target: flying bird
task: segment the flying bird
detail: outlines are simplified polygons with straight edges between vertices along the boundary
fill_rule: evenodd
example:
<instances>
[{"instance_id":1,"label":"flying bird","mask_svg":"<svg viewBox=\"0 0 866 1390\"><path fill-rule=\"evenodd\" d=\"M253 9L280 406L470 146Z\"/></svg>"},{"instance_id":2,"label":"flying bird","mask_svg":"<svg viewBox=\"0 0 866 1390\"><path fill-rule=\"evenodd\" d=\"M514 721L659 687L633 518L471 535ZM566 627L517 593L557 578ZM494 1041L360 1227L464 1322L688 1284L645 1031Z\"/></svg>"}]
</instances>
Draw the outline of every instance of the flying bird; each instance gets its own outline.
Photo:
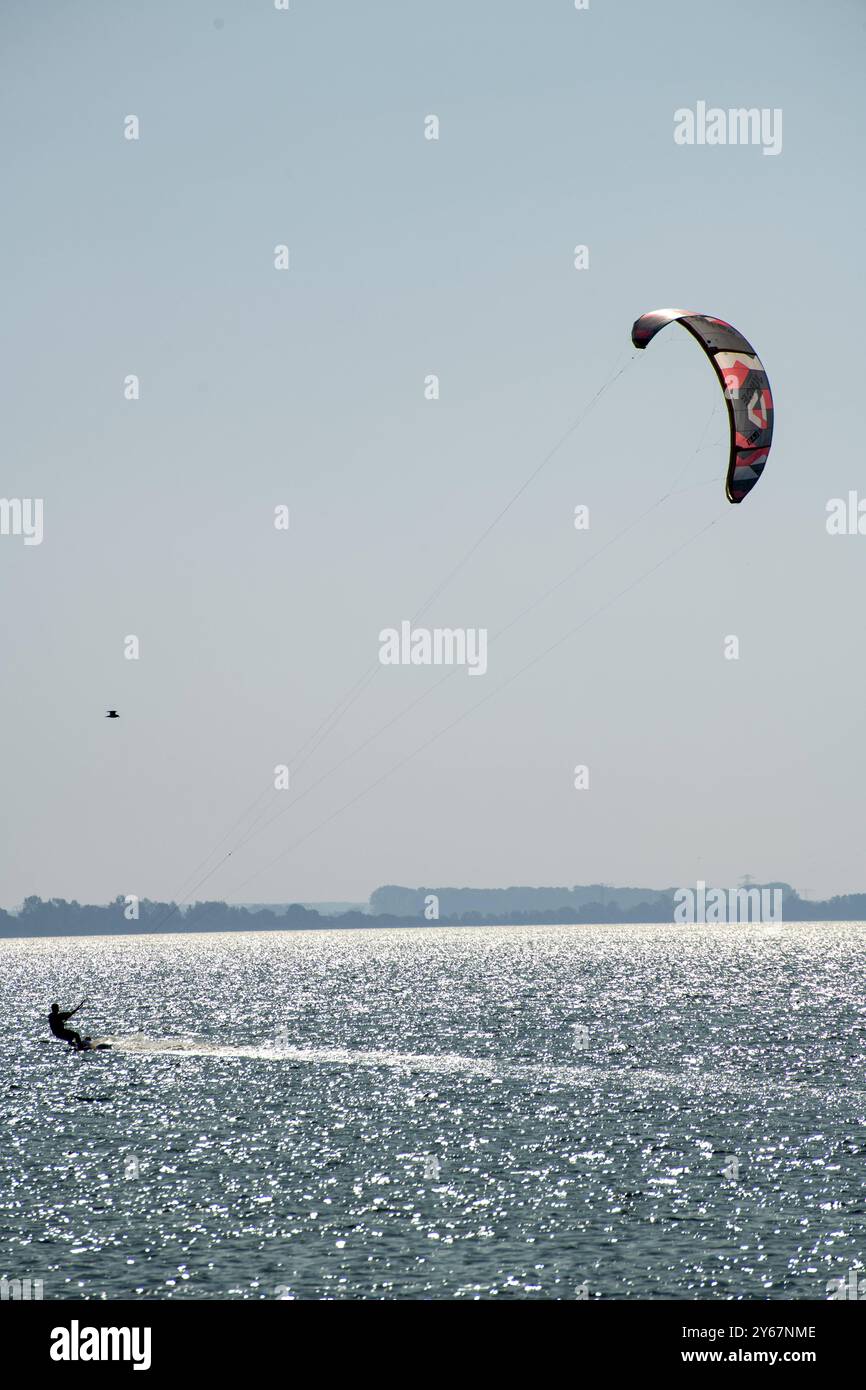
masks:
<instances>
[{"instance_id":1,"label":"flying bird","mask_svg":"<svg viewBox=\"0 0 866 1390\"><path fill-rule=\"evenodd\" d=\"M119 713L115 710L108 710L106 716L108 718L115 719L119 718Z\"/></svg>"}]
</instances>

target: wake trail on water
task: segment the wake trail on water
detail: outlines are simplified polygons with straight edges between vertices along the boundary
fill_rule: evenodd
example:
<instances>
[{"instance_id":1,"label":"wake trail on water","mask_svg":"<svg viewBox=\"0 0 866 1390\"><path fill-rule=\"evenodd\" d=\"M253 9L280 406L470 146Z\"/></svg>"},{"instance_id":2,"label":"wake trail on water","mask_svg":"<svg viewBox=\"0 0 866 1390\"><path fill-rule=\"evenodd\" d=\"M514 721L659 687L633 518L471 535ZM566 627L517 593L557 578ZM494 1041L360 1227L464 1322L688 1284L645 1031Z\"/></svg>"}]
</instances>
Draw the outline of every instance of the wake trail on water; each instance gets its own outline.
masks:
<instances>
[{"instance_id":1,"label":"wake trail on water","mask_svg":"<svg viewBox=\"0 0 866 1390\"><path fill-rule=\"evenodd\" d=\"M260 1044L230 1044L186 1037L151 1037L143 1033L100 1039L111 1044L112 1052L145 1056L210 1057L217 1059L249 1059L293 1066L378 1067L406 1073L462 1074L493 1082L508 1081L541 1082L595 1087L606 1082L668 1090L711 1091L734 1089L741 1093L758 1088L765 1097L769 1084L766 1078L748 1078L739 1073L724 1075L717 1072L684 1074L678 1069L665 1070L640 1066L634 1059L624 1056L615 1062L564 1063L552 1060L512 1061L498 1057L481 1058L456 1053L428 1054L376 1049L354 1049L338 1047L294 1047L275 1042Z\"/></svg>"},{"instance_id":2,"label":"wake trail on water","mask_svg":"<svg viewBox=\"0 0 866 1390\"><path fill-rule=\"evenodd\" d=\"M262 1044L227 1044L198 1039L176 1037L153 1038L142 1033L100 1039L111 1044L112 1051L146 1055L155 1054L173 1054L193 1056L236 1057L297 1063L374 1066L434 1071L470 1071L487 1077L502 1071L503 1064L495 1058L482 1059L454 1054L417 1054L374 1049L356 1050L345 1048L306 1048L287 1046L277 1042ZM510 1070L546 1070L543 1066L516 1067L512 1065Z\"/></svg>"},{"instance_id":3,"label":"wake trail on water","mask_svg":"<svg viewBox=\"0 0 866 1390\"><path fill-rule=\"evenodd\" d=\"M452 1053L432 1054L401 1052L382 1049L354 1049L335 1047L294 1047L275 1042L263 1044L226 1044L207 1040L176 1037L154 1038L141 1033L100 1039L111 1044L112 1051L143 1055L212 1056L218 1058L244 1058L292 1064L381 1067L397 1070L448 1073L462 1072L488 1079L522 1077L527 1079L560 1075L564 1078L586 1077L596 1079L610 1069L594 1065L565 1065L548 1062L514 1062L495 1057L481 1058ZM667 1083L674 1079L674 1073L641 1070L642 1077Z\"/></svg>"}]
</instances>

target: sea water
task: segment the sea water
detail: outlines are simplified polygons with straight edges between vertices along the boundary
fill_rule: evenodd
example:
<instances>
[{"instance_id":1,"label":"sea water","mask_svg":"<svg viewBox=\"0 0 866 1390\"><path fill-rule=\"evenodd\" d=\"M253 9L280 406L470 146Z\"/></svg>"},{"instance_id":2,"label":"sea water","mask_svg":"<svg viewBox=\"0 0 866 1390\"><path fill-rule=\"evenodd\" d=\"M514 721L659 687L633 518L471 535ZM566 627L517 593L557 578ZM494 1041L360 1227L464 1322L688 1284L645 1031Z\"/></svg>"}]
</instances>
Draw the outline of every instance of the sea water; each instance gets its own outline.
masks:
<instances>
[{"instance_id":1,"label":"sea water","mask_svg":"<svg viewBox=\"0 0 866 1390\"><path fill-rule=\"evenodd\" d=\"M771 926L595 926L334 931L5 940L0 945L0 987L5 1004L0 1163L0 1275L42 1282L44 1299L825 1299L838 1279L856 1288L866 1268L866 927L862 923ZM110 1052L79 1055L47 1033L49 1003L70 1007L85 995L90 1001L74 1023L115 1045Z\"/></svg>"}]
</instances>

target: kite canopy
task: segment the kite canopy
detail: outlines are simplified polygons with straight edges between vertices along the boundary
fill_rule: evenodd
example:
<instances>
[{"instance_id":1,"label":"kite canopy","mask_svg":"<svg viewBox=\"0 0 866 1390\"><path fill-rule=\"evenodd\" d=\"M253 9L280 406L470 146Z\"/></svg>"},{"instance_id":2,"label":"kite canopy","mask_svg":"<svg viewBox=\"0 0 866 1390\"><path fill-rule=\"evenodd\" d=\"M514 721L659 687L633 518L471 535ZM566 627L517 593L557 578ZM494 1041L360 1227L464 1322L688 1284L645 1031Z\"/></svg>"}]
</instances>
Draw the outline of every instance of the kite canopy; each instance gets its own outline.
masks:
<instances>
[{"instance_id":1,"label":"kite canopy","mask_svg":"<svg viewBox=\"0 0 866 1390\"><path fill-rule=\"evenodd\" d=\"M733 326L716 317L673 309L661 309L644 313L632 326L632 340L636 348L644 349L656 334L670 322L679 322L696 338L711 361L723 388L728 408L731 432L730 451L726 482L726 496L731 503L740 503L758 481L768 458L773 432L773 400L766 372L753 347Z\"/></svg>"}]
</instances>

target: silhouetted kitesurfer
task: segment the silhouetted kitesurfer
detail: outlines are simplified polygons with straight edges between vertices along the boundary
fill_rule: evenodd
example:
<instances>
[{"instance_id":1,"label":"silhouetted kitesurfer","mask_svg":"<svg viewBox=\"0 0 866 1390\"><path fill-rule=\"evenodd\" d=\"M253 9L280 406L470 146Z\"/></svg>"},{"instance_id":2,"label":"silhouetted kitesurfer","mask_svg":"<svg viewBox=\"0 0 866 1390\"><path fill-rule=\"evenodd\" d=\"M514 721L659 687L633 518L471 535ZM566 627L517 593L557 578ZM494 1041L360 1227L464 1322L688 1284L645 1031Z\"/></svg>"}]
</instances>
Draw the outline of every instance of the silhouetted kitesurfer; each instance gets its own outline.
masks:
<instances>
[{"instance_id":1,"label":"silhouetted kitesurfer","mask_svg":"<svg viewBox=\"0 0 866 1390\"><path fill-rule=\"evenodd\" d=\"M82 1001L74 1010L64 1012L60 1010L58 1002L53 1003L48 1017L50 1030L54 1036L67 1042L78 1050L85 1050L85 1045L79 1033L75 1030L66 1027L68 1020L77 1013L86 1001Z\"/></svg>"}]
</instances>

